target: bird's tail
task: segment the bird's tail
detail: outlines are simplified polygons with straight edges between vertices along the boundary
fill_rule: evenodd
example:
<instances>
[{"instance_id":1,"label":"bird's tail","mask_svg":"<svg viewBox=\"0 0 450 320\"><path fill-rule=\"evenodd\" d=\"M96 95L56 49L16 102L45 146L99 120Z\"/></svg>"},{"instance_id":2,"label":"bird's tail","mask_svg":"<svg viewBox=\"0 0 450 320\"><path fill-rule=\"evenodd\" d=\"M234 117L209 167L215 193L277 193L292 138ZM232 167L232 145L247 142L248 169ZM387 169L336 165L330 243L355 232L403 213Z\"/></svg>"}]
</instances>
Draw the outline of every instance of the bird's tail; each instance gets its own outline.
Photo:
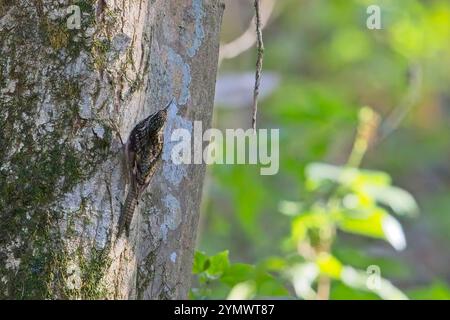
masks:
<instances>
[{"instance_id":1,"label":"bird's tail","mask_svg":"<svg viewBox=\"0 0 450 320\"><path fill-rule=\"evenodd\" d=\"M129 191L124 205L122 209L121 215L119 219L119 228L117 238L120 238L121 235L125 230L127 238L129 235L129 230L133 215L138 202L138 195L135 188L131 187Z\"/></svg>"}]
</instances>

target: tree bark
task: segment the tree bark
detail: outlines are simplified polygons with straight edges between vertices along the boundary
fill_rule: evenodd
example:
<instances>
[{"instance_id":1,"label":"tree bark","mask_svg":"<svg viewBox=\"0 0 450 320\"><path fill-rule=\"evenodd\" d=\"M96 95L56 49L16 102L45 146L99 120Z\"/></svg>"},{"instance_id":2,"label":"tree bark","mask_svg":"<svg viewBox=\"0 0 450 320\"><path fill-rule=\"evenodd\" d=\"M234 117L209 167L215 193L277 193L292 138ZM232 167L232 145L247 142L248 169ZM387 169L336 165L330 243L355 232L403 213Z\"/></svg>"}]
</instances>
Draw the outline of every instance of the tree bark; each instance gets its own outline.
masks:
<instances>
[{"instance_id":1,"label":"tree bark","mask_svg":"<svg viewBox=\"0 0 450 320\"><path fill-rule=\"evenodd\" d=\"M176 165L171 162L171 132L178 127L193 130L193 121L202 121L204 128L208 128L211 121L218 53L219 35L223 6L219 0L0 0L0 263L0 298L165 299L186 298L190 283L192 259L205 169L203 165ZM120 136L126 139L135 123L163 107L173 98L164 137L164 151L157 172L142 198L134 215L129 237L117 238L117 222L127 189ZM81 11L81 29L67 29L67 7L77 4Z\"/></svg>"}]
</instances>

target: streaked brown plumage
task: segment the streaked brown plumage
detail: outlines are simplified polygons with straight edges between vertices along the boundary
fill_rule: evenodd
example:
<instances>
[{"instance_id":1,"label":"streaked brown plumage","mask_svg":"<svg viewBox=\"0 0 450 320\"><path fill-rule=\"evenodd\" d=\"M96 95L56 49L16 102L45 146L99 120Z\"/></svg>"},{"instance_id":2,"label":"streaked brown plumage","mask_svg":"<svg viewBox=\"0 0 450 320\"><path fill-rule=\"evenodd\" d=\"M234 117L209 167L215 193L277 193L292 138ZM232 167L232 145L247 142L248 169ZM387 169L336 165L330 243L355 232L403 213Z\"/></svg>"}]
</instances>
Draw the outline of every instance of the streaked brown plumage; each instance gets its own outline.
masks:
<instances>
[{"instance_id":1,"label":"streaked brown plumage","mask_svg":"<svg viewBox=\"0 0 450 320\"><path fill-rule=\"evenodd\" d=\"M125 155L130 178L130 184L127 196L120 216L119 225L118 238L124 230L128 238L129 230L135 209L143 192L149 184L156 170L156 165L161 156L163 145L163 135L164 127L167 117L167 110L170 104L165 108L151 115L137 124L133 129L125 146Z\"/></svg>"}]
</instances>

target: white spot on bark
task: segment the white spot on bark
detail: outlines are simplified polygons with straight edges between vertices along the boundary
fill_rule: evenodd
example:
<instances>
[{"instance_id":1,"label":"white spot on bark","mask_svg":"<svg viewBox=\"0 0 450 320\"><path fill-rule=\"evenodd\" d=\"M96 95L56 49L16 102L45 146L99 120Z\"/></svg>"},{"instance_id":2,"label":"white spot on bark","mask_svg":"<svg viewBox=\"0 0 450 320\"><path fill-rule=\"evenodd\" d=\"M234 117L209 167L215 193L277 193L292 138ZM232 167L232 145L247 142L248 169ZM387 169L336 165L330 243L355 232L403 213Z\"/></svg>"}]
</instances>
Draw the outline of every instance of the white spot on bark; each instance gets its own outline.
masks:
<instances>
[{"instance_id":1,"label":"white spot on bark","mask_svg":"<svg viewBox=\"0 0 450 320\"><path fill-rule=\"evenodd\" d=\"M90 119L92 116L92 112L91 108L92 104L92 99L91 97L87 95L83 95L81 99L81 103L79 107L79 116L84 119Z\"/></svg>"},{"instance_id":2,"label":"white spot on bark","mask_svg":"<svg viewBox=\"0 0 450 320\"><path fill-rule=\"evenodd\" d=\"M15 6L11 6L11 10L10 8L5 15L0 19L0 29L5 30L11 30L15 25L15 20L12 16L11 14L12 8ZM6 8L8 8L7 6Z\"/></svg>"},{"instance_id":3,"label":"white spot on bark","mask_svg":"<svg viewBox=\"0 0 450 320\"><path fill-rule=\"evenodd\" d=\"M54 131L54 127L52 123L48 122L50 123L46 123L45 126L45 130L48 132L52 132Z\"/></svg>"},{"instance_id":4,"label":"white spot on bark","mask_svg":"<svg viewBox=\"0 0 450 320\"><path fill-rule=\"evenodd\" d=\"M89 58L87 54L83 51L82 51L74 61L70 63L66 66L65 71L66 75L73 77L79 76L85 74L88 70L88 64Z\"/></svg>"},{"instance_id":5,"label":"white spot on bark","mask_svg":"<svg viewBox=\"0 0 450 320\"><path fill-rule=\"evenodd\" d=\"M8 254L7 256L6 263L5 267L8 269L16 270L20 265L20 259L16 259L12 254Z\"/></svg>"},{"instance_id":6,"label":"white spot on bark","mask_svg":"<svg viewBox=\"0 0 450 320\"><path fill-rule=\"evenodd\" d=\"M95 33L95 28L91 27L87 28L86 28L85 32L85 36L89 38L93 36Z\"/></svg>"},{"instance_id":7,"label":"white spot on bark","mask_svg":"<svg viewBox=\"0 0 450 320\"><path fill-rule=\"evenodd\" d=\"M95 134L98 138L103 139L105 131L103 127L101 125L97 124L96 124L93 129L93 130Z\"/></svg>"},{"instance_id":8,"label":"white spot on bark","mask_svg":"<svg viewBox=\"0 0 450 320\"><path fill-rule=\"evenodd\" d=\"M69 290L77 290L81 288L82 282L81 275L81 271L78 265L72 261L68 263L67 269L66 271L68 276L66 280L66 284Z\"/></svg>"},{"instance_id":9,"label":"white spot on bark","mask_svg":"<svg viewBox=\"0 0 450 320\"><path fill-rule=\"evenodd\" d=\"M13 253L15 249L20 247L23 243L23 241L19 238L21 237L17 237L8 245L6 247L4 252L6 253L6 258L5 265L6 269L15 270L19 268L21 260L19 258L15 258L14 253Z\"/></svg>"},{"instance_id":10,"label":"white spot on bark","mask_svg":"<svg viewBox=\"0 0 450 320\"><path fill-rule=\"evenodd\" d=\"M63 9L54 9L48 12L48 16L47 14L48 19L55 21L59 19L61 19L65 17L66 15L66 10L65 8Z\"/></svg>"},{"instance_id":11,"label":"white spot on bark","mask_svg":"<svg viewBox=\"0 0 450 320\"><path fill-rule=\"evenodd\" d=\"M3 88L1 92L2 94L9 93L13 93L15 91L16 85L18 81L16 80L13 80L9 81L4 89Z\"/></svg>"},{"instance_id":12,"label":"white spot on bark","mask_svg":"<svg viewBox=\"0 0 450 320\"><path fill-rule=\"evenodd\" d=\"M177 254L176 252L172 252L170 256L170 260L174 263L175 263L177 258Z\"/></svg>"},{"instance_id":13,"label":"white spot on bark","mask_svg":"<svg viewBox=\"0 0 450 320\"><path fill-rule=\"evenodd\" d=\"M177 229L180 224L182 219L181 214L181 208L179 202L173 195L169 194L162 199L164 204L167 209L167 211L164 217L164 221L161 225L161 232L163 236L163 240L167 240L167 234L168 230L173 230Z\"/></svg>"},{"instance_id":14,"label":"white spot on bark","mask_svg":"<svg viewBox=\"0 0 450 320\"><path fill-rule=\"evenodd\" d=\"M69 212L74 212L80 209L82 200L80 191L81 187L80 185L77 185L73 190L72 192L65 194L64 200L62 202L62 206L66 212L71 213Z\"/></svg>"},{"instance_id":15,"label":"white spot on bark","mask_svg":"<svg viewBox=\"0 0 450 320\"><path fill-rule=\"evenodd\" d=\"M122 33L115 35L111 42L111 50L108 52L107 57L108 62L110 63L117 59L118 57L123 55L129 47L131 41L130 37L125 34Z\"/></svg>"}]
</instances>

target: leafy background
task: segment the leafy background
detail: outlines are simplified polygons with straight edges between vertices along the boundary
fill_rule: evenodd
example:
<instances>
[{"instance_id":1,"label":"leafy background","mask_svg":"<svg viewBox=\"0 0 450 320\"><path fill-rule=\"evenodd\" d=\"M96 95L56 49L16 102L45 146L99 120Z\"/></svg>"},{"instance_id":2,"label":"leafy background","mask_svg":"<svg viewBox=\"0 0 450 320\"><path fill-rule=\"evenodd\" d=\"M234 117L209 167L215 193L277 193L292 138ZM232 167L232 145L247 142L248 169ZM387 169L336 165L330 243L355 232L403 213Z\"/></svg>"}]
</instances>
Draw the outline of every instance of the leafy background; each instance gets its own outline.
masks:
<instances>
[{"instance_id":1,"label":"leafy background","mask_svg":"<svg viewBox=\"0 0 450 320\"><path fill-rule=\"evenodd\" d=\"M265 51L262 90L258 120L258 128L280 128L280 172L273 176L261 176L257 165L214 165L209 168L202 209L191 299L231 298L242 299L277 297L292 299L450 299L450 293L450 158L450 2L443 0L418 1L414 0L385 1L341 0L271 0L276 3L264 31ZM250 128L252 88L256 51L253 47L234 58L221 60L217 89L214 128ZM253 0L227 0L223 26L222 43L229 43L247 30L253 15ZM370 30L366 28L367 6L378 4L382 10L382 30ZM266 7L270 0L261 0Z\"/></svg>"}]
</instances>

